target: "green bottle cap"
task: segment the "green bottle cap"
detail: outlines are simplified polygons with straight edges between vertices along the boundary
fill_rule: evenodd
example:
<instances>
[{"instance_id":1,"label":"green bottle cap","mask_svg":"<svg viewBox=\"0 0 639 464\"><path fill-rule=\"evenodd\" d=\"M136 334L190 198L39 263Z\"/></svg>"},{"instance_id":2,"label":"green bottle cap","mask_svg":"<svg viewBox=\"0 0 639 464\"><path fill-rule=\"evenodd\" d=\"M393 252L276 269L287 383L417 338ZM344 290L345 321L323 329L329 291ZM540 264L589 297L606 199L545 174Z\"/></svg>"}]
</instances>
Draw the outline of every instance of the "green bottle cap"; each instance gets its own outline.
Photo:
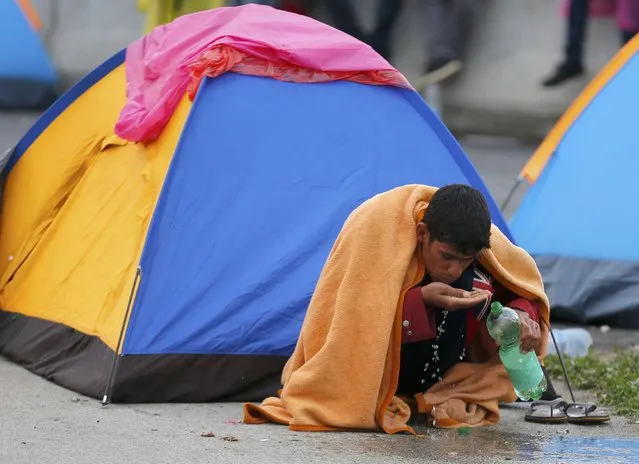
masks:
<instances>
[{"instance_id":1,"label":"green bottle cap","mask_svg":"<svg viewBox=\"0 0 639 464\"><path fill-rule=\"evenodd\" d=\"M495 316L499 316L502 312L503 311L503 307L501 303L499 302L493 302L491 305L491 314Z\"/></svg>"}]
</instances>

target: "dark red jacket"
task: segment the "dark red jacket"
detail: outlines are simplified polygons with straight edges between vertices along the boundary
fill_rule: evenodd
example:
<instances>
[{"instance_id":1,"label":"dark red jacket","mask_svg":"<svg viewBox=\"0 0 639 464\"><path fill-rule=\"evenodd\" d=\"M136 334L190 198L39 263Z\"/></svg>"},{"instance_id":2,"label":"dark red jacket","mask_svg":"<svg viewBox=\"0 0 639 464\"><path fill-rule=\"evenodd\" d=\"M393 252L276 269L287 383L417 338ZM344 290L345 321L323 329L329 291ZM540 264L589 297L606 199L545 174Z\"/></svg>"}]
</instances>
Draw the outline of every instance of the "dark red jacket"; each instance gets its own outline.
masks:
<instances>
[{"instance_id":1,"label":"dark red jacket","mask_svg":"<svg viewBox=\"0 0 639 464\"><path fill-rule=\"evenodd\" d=\"M421 287L417 287L408 291L403 305L403 322L402 343L409 343L427 340L435 338L436 329L434 309L426 306L421 295ZM475 276L472 288L488 290L493 294L492 301L498 301L511 308L527 312L530 317L537 322L539 321L538 308L533 302L518 296L511 292L485 272L479 266L475 266ZM468 319L466 345L468 346L473 339L479 324L478 320L484 317L490 307L488 301L478 318L472 311L468 311Z\"/></svg>"}]
</instances>

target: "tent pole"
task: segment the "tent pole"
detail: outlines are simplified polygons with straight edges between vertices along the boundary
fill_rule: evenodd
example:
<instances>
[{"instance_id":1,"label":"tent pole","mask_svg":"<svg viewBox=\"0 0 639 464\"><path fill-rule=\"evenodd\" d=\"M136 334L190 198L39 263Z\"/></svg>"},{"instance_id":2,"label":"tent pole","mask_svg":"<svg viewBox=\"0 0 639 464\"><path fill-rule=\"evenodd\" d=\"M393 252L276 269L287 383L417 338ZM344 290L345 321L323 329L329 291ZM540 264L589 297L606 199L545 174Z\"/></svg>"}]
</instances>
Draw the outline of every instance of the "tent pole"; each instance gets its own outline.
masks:
<instances>
[{"instance_id":1,"label":"tent pole","mask_svg":"<svg viewBox=\"0 0 639 464\"><path fill-rule=\"evenodd\" d=\"M518 177L509 192L505 199L500 208L500 211L503 213L510 202L514 194L523 180L519 177Z\"/></svg>"},{"instance_id":2,"label":"tent pole","mask_svg":"<svg viewBox=\"0 0 639 464\"><path fill-rule=\"evenodd\" d=\"M123 339L125 330L136 292L136 289L141 278L141 267L138 266L129 298L128 303L118 340L117 347L114 353L114 357L108 380L102 400L102 405L105 406L110 403L113 389L113 384L118 364L120 358L119 354Z\"/></svg>"}]
</instances>

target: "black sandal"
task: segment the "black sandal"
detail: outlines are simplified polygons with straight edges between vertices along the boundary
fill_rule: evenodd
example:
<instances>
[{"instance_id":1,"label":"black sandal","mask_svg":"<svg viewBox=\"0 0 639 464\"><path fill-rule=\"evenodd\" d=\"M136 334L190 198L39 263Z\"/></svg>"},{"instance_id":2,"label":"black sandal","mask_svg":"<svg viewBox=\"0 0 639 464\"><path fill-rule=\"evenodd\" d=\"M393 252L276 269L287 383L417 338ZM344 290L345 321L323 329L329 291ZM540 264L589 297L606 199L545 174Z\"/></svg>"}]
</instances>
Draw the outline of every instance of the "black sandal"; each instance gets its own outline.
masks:
<instances>
[{"instance_id":1,"label":"black sandal","mask_svg":"<svg viewBox=\"0 0 639 464\"><path fill-rule=\"evenodd\" d=\"M550 401L542 400L534 401L531 403L530 410L525 416L526 421L537 423L565 423L568 419L566 408L568 405L563 399L559 398Z\"/></svg>"},{"instance_id":2,"label":"black sandal","mask_svg":"<svg viewBox=\"0 0 639 464\"><path fill-rule=\"evenodd\" d=\"M610 420L610 415L602 411L596 411L597 407L595 404L589 403L570 403L565 410L568 422L575 424L598 424L606 422Z\"/></svg>"}]
</instances>

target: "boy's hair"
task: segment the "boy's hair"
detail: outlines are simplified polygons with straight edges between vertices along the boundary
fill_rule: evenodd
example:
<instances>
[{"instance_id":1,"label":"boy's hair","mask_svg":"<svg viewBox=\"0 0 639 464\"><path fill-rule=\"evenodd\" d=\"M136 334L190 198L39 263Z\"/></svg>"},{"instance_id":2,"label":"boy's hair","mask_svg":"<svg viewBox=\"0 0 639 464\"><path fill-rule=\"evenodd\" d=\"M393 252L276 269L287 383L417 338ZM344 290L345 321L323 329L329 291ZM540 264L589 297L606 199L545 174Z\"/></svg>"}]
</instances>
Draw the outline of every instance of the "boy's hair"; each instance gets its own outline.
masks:
<instances>
[{"instance_id":1,"label":"boy's hair","mask_svg":"<svg viewBox=\"0 0 639 464\"><path fill-rule=\"evenodd\" d=\"M441 188L434 194L424 215L423 222L428 228L430 235L430 240L443 242L453 246L461 253L465 255L474 255L485 249L490 247L490 240L491 218L485 198L478 190L463 184L452 184Z\"/></svg>"}]
</instances>

